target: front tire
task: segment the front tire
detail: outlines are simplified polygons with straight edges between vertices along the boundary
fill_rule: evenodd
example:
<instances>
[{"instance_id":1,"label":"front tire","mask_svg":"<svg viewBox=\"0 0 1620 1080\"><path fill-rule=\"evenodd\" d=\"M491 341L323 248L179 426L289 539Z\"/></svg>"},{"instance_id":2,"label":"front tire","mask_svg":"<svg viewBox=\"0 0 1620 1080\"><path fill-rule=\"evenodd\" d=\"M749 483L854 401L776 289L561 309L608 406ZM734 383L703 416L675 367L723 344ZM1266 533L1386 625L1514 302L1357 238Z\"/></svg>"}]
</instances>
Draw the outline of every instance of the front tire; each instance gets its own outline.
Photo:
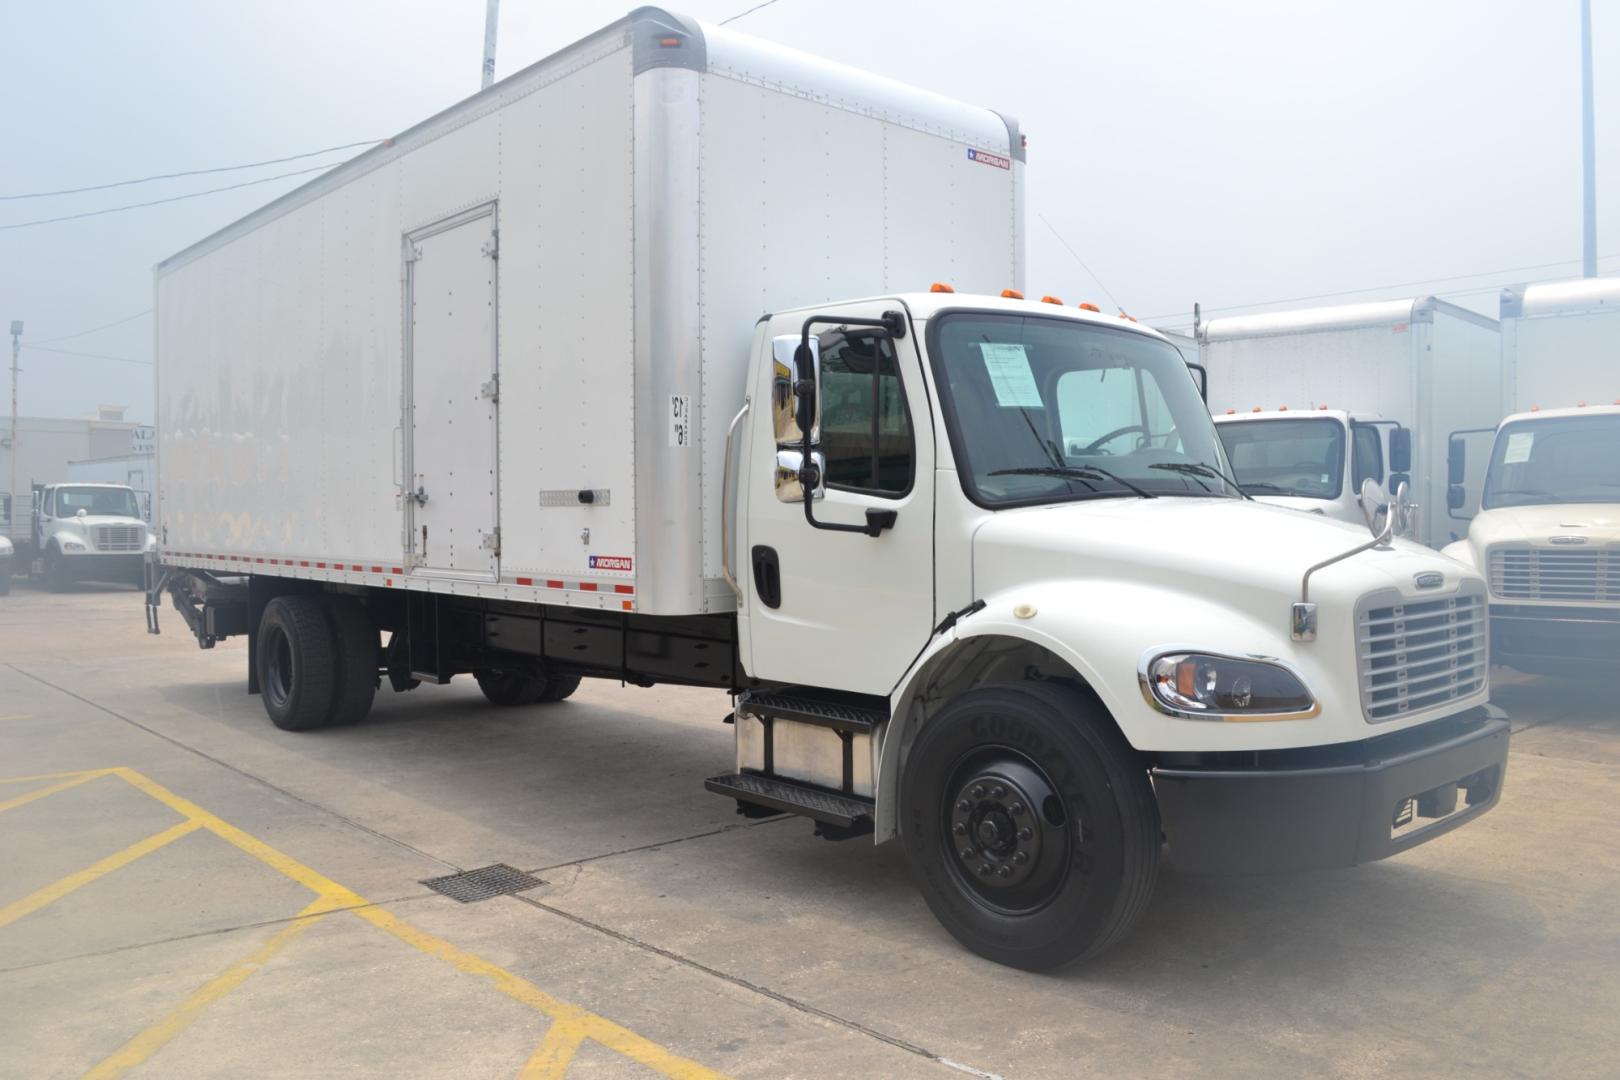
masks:
<instances>
[{"instance_id":1,"label":"front tire","mask_svg":"<svg viewBox=\"0 0 1620 1080\"><path fill-rule=\"evenodd\" d=\"M322 727L335 706L337 691L335 667L336 642L319 596L283 596L272 599L264 610L257 638L257 660L261 697L272 722L283 730L302 731Z\"/></svg>"},{"instance_id":2,"label":"front tire","mask_svg":"<svg viewBox=\"0 0 1620 1080\"><path fill-rule=\"evenodd\" d=\"M47 553L45 561L45 577L47 589L53 593L62 593L68 591L73 583L71 567L67 565L66 557L53 551Z\"/></svg>"},{"instance_id":3,"label":"front tire","mask_svg":"<svg viewBox=\"0 0 1620 1080\"><path fill-rule=\"evenodd\" d=\"M901 839L918 885L935 916L967 948L995 962L1030 970L1050 969L1099 954L1125 936L1144 912L1156 877L1160 846L1159 816L1145 769L1095 699L1065 686L1033 682L975 690L952 702L922 729L904 765L899 800Z\"/></svg>"}]
</instances>

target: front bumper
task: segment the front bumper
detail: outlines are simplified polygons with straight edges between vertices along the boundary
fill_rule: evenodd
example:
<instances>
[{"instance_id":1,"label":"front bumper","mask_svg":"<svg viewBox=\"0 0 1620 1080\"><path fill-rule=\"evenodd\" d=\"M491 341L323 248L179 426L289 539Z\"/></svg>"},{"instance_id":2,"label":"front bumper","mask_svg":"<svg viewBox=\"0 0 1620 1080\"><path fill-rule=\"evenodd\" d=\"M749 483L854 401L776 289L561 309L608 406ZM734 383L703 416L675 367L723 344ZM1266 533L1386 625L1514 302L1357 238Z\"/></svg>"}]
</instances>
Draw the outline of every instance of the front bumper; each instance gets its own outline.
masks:
<instances>
[{"instance_id":1,"label":"front bumper","mask_svg":"<svg viewBox=\"0 0 1620 1080\"><path fill-rule=\"evenodd\" d=\"M1486 705L1414 728L1346 745L1292 750L1181 756L1198 759L1184 762L1169 754L1150 770L1174 867L1187 873L1256 874L1347 866L1382 859L1428 841L1484 813L1498 801L1505 772L1510 727L1502 710Z\"/></svg>"},{"instance_id":2,"label":"front bumper","mask_svg":"<svg viewBox=\"0 0 1620 1080\"><path fill-rule=\"evenodd\" d=\"M111 554L90 552L79 554L65 553L59 556L64 572L77 581L105 581L139 583L143 581L144 554L136 552Z\"/></svg>"},{"instance_id":3,"label":"front bumper","mask_svg":"<svg viewBox=\"0 0 1620 1080\"><path fill-rule=\"evenodd\" d=\"M1620 664L1620 608L1571 607L1491 603L1491 661L1510 666L1555 669L1574 665L1599 664Z\"/></svg>"}]
</instances>

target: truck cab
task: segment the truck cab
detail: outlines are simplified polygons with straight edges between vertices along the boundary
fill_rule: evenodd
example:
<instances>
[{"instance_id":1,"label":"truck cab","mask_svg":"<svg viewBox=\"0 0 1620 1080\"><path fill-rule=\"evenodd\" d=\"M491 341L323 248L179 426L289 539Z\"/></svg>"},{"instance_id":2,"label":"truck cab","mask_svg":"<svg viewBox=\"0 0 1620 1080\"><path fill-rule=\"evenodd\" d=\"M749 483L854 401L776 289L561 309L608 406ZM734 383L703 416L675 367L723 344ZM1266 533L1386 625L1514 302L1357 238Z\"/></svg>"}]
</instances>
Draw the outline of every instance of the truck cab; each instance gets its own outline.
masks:
<instances>
[{"instance_id":1,"label":"truck cab","mask_svg":"<svg viewBox=\"0 0 1620 1080\"><path fill-rule=\"evenodd\" d=\"M1314 410L1256 410L1241 414L1233 410L1215 418L1216 428L1239 485L1258 501L1357 524L1378 519L1397 490L1411 479L1411 432L1398 421L1377 416L1321 407ZM1412 539L1410 517L1397 532ZM1363 497L1364 484L1371 481L1370 500Z\"/></svg>"},{"instance_id":2,"label":"truck cab","mask_svg":"<svg viewBox=\"0 0 1620 1080\"><path fill-rule=\"evenodd\" d=\"M1528 673L1557 674L1620 667L1620 402L1613 405L1526 411L1507 416L1494 435L1477 513L1469 523L1467 537L1444 548L1444 553L1480 571L1489 583L1493 661ZM1460 509L1469 498L1465 485L1467 442L1459 435L1451 440L1449 504Z\"/></svg>"},{"instance_id":3,"label":"truck cab","mask_svg":"<svg viewBox=\"0 0 1620 1080\"><path fill-rule=\"evenodd\" d=\"M52 591L59 591L78 581L102 581L142 585L144 556L155 544L142 514L137 495L130 487L115 484L59 483L44 486L36 492L33 519L34 572L43 575Z\"/></svg>"}]
</instances>

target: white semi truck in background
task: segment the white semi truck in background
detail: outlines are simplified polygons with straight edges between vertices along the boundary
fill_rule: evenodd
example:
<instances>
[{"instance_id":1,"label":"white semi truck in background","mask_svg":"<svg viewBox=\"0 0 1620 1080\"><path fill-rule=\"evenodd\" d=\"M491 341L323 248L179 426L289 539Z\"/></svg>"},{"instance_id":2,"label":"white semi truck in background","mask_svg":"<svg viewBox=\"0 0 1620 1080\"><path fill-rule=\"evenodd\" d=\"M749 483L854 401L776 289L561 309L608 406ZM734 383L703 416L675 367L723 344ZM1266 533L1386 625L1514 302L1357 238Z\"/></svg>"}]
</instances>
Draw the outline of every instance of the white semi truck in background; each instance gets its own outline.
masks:
<instances>
[{"instance_id":1,"label":"white semi truck in background","mask_svg":"<svg viewBox=\"0 0 1620 1080\"><path fill-rule=\"evenodd\" d=\"M1097 953L1128 931L1148 903L1164 841L1182 870L1236 872L1364 863L1429 840L1492 807L1503 785L1509 728L1488 702L1483 580L1425 548L1243 498L1182 356L1158 333L1115 316L1022 299L1024 138L1002 116L655 9L645 8L417 126L163 262L156 270L159 549L150 563L149 624L166 593L202 646L246 634L249 683L278 727L305 730L360 720L384 677L397 691L469 674L498 706L559 701L585 677L711 687L734 694L735 761L705 783L748 815L803 814L824 837L899 838L935 915L967 947L1003 963L1041 969Z\"/></svg>"},{"instance_id":2,"label":"white semi truck in background","mask_svg":"<svg viewBox=\"0 0 1620 1080\"><path fill-rule=\"evenodd\" d=\"M1464 539L1444 548L1445 553L1481 571L1489 582L1493 661L1528 672L1549 674L1590 673L1620 667L1620 278L1600 278L1508 288L1501 297L1503 411L1510 415L1484 431L1458 431L1451 437L1449 505L1460 518L1476 507Z\"/></svg>"},{"instance_id":3,"label":"white semi truck in background","mask_svg":"<svg viewBox=\"0 0 1620 1080\"><path fill-rule=\"evenodd\" d=\"M1498 326L1495 320L1430 296L1214 319L1198 326L1201 360L1208 371L1210 405L1237 480L1257 499L1346 521L1380 520L1379 508L1389 505L1403 481L1409 486L1401 534L1435 548L1456 538L1461 529L1446 507L1448 433L1494 423L1501 413ZM1361 498L1365 481L1372 481L1372 500ZM1484 467L1477 465L1475 492Z\"/></svg>"}]
</instances>

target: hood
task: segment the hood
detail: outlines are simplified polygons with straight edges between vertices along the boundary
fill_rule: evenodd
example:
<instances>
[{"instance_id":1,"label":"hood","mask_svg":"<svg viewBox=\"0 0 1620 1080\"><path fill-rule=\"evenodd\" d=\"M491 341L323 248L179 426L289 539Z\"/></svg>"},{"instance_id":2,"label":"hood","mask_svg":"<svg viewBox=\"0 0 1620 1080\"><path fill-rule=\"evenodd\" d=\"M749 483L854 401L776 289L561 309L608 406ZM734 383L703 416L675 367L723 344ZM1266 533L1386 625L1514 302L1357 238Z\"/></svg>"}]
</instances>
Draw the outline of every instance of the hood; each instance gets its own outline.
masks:
<instances>
[{"instance_id":1,"label":"hood","mask_svg":"<svg viewBox=\"0 0 1620 1080\"><path fill-rule=\"evenodd\" d=\"M1469 542L1479 550L1500 543L1514 543L1536 547L1598 548L1620 544L1620 503L1570 503L1546 505L1530 505L1484 510L1475 516L1469 526ZM1570 542L1577 539L1585 539L1585 545Z\"/></svg>"},{"instance_id":2,"label":"hood","mask_svg":"<svg viewBox=\"0 0 1620 1080\"><path fill-rule=\"evenodd\" d=\"M1305 569L1372 539L1366 527L1249 500L1162 497L1154 499L1105 499L999 512L977 529L973 546L975 590L980 597L1013 585L1052 578L1129 580L1203 593L1214 583L1228 596L1235 589L1274 618L1278 607L1297 599ZM1415 543L1397 539L1389 549L1366 551L1316 573L1311 580L1312 599L1351 601L1370 591L1392 588L1411 598L1425 598L1453 591L1463 578L1478 579L1474 571ZM1438 571L1444 579L1440 588L1417 589L1414 575Z\"/></svg>"},{"instance_id":3,"label":"hood","mask_svg":"<svg viewBox=\"0 0 1620 1080\"><path fill-rule=\"evenodd\" d=\"M82 518L76 516L56 519L58 524L64 525L83 524L90 527L103 525L126 526L134 525L144 527L146 523L141 518L118 515L87 515Z\"/></svg>"}]
</instances>

